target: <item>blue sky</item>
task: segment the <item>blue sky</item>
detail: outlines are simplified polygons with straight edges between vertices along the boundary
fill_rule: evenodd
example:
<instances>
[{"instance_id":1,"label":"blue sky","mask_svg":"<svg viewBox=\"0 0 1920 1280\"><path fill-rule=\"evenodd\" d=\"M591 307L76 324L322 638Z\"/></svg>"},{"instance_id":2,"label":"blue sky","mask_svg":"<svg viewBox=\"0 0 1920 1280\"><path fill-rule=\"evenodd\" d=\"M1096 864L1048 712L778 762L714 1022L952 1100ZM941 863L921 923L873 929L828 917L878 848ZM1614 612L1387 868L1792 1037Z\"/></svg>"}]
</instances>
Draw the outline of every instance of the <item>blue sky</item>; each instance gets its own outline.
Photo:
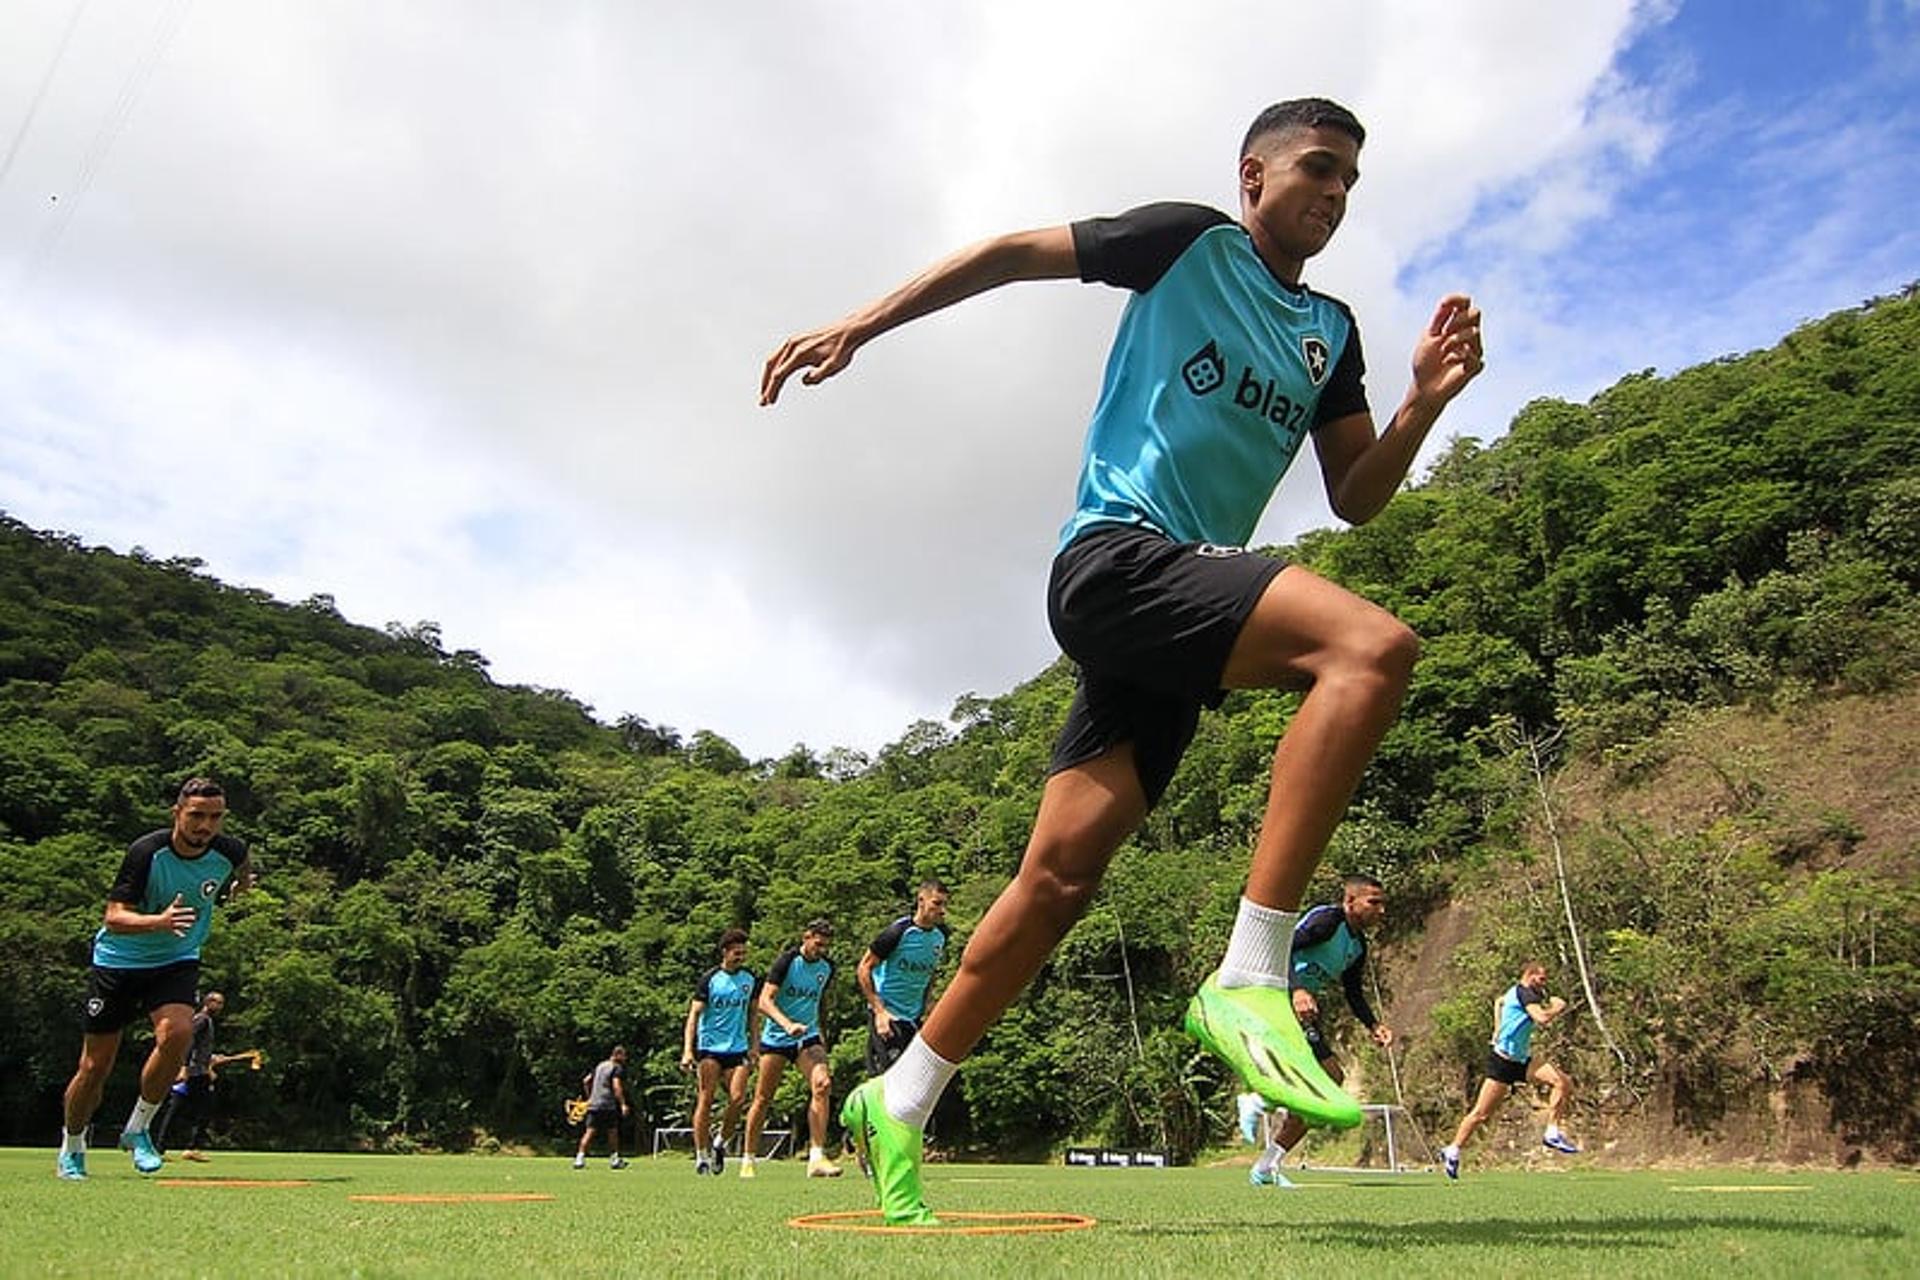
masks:
<instances>
[{"instance_id":1,"label":"blue sky","mask_svg":"<svg viewBox=\"0 0 1920 1280\"><path fill-rule=\"evenodd\" d=\"M757 410L759 364L785 335L832 320L970 239L1178 197L1231 207L1233 146L1253 113L1277 97L1317 92L1349 103L1370 125L1364 178L1339 236L1308 276L1358 311L1379 416L1398 403L1413 337L1441 293L1469 290L1486 310L1490 367L1435 431L1493 437L1535 396L1587 397L1624 374L1768 346L1797 324L1920 278L1920 6L1913 3L1356 2L1334 7L1231 0L942 7L848 0L795 21L792 5L668 6L570 0L526 12L455 3L19 0L0 46L0 509L95 544L202 558L219 577L295 600L325 592L356 622L437 620L449 647L481 650L498 678L569 689L609 720L629 712L772 756L797 741L873 749L967 693L998 694L1052 660L1041 590L1121 296L1065 283L1004 289L874 342L843 377ZM1258 531L1277 541L1331 521L1310 456L1302 456Z\"/></svg>"}]
</instances>

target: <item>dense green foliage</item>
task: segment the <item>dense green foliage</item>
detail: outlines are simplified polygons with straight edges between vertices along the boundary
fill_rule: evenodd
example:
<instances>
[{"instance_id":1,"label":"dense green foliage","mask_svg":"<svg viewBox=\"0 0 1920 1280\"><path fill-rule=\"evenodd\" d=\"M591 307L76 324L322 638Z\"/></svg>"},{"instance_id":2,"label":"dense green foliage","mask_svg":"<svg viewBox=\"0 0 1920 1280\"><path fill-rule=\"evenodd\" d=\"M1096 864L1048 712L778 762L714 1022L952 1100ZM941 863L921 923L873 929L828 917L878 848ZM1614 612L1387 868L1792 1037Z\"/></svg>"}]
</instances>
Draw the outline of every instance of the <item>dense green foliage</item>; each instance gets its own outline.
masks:
<instances>
[{"instance_id":1,"label":"dense green foliage","mask_svg":"<svg viewBox=\"0 0 1920 1280\"><path fill-rule=\"evenodd\" d=\"M839 1086L851 1085L860 1049L851 963L924 875L946 879L963 933L1016 867L1073 676L1063 662L1000 698L961 697L947 723L919 722L873 758L806 747L757 763L712 731L681 734L636 718L606 727L564 692L496 685L478 653L446 652L432 623L374 631L346 623L324 596L292 606L206 578L197 562L122 555L0 521L0 1003L0 1139L46 1142L72 1061L86 948L121 847L158 825L177 779L210 772L230 788L231 831L254 842L265 878L216 928L205 970L232 998L222 1046L263 1046L269 1087L233 1087L222 1107L247 1142L409 1146L555 1133L561 1097L614 1040L629 1044L644 1112L659 1121L687 1105L676 1058L689 989L724 926L748 924L760 968L815 914L837 921L844 977L829 993ZM1401 614L1425 639L1412 691L1326 861L1387 879L1402 933L1459 885L1525 855L1528 797L1498 725L1564 728L1575 753L1625 766L1684 707L1903 687L1920 661L1920 304L1910 295L1809 324L1772 350L1659 378L1631 376L1585 405L1533 403L1496 445L1458 439L1430 476L1364 528L1313 534L1288 553ZM1265 800L1267 765L1294 698L1237 693L1204 724L1165 802L1121 853L1099 899L1033 988L970 1060L941 1138L1006 1150L1079 1134L1194 1148L1218 1130L1220 1080L1176 1031L1186 994L1218 957ZM1873 882L1809 876L1719 849L1676 849L1651 876L1594 853L1581 887L1612 930L1595 950L1601 983L1624 1005L1669 998L1676 952L1711 934L1779 1056L1831 1053L1820 1012L1861 987L1876 992L1886 1061L1919 1081L1920 937L1913 895L1876 898L1887 925L1841 979L1820 963L1776 965L1852 919ZM1639 1064L1715 1059L1678 1011L1630 1029ZM1740 878L1719 888L1768 909L1704 923L1700 860ZM1553 942L1553 912L1538 911L1483 953L1499 959ZM1496 985L1491 961L1462 972Z\"/></svg>"}]
</instances>

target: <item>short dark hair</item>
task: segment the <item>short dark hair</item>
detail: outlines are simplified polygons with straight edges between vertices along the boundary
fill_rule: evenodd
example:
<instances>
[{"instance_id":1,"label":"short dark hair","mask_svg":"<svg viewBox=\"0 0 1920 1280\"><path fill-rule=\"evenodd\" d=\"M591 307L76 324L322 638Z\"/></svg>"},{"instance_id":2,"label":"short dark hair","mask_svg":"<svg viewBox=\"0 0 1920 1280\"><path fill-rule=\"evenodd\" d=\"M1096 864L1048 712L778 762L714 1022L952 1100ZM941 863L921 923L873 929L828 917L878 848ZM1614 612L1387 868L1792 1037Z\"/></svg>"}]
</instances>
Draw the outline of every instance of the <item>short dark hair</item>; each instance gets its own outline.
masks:
<instances>
[{"instance_id":1,"label":"short dark hair","mask_svg":"<svg viewBox=\"0 0 1920 1280\"><path fill-rule=\"evenodd\" d=\"M723 953L732 946L746 943L750 936L745 929L736 926L726 930L719 936L718 949Z\"/></svg>"},{"instance_id":2,"label":"short dark hair","mask_svg":"<svg viewBox=\"0 0 1920 1280\"><path fill-rule=\"evenodd\" d=\"M1384 892L1385 886L1380 880L1368 873L1349 873L1342 877L1343 891L1350 892L1367 888L1382 890Z\"/></svg>"},{"instance_id":3,"label":"short dark hair","mask_svg":"<svg viewBox=\"0 0 1920 1280\"><path fill-rule=\"evenodd\" d=\"M938 878L927 878L918 885L916 891L916 898L931 893L950 894L948 888Z\"/></svg>"},{"instance_id":4,"label":"short dark hair","mask_svg":"<svg viewBox=\"0 0 1920 1280\"><path fill-rule=\"evenodd\" d=\"M205 776L195 776L184 782L179 789L175 803L183 804L191 798L201 797L210 798L225 798L224 787L218 782Z\"/></svg>"},{"instance_id":5,"label":"short dark hair","mask_svg":"<svg viewBox=\"0 0 1920 1280\"><path fill-rule=\"evenodd\" d=\"M824 917L816 917L806 923L803 929L803 934L814 934L824 937L831 938L833 933L832 923Z\"/></svg>"},{"instance_id":6,"label":"short dark hair","mask_svg":"<svg viewBox=\"0 0 1920 1280\"><path fill-rule=\"evenodd\" d=\"M1240 152L1242 158L1252 153L1257 142L1269 134L1320 127L1338 129L1352 136L1358 146L1365 144L1365 129L1350 110L1325 98L1309 97L1283 101L1268 107L1257 116L1244 137Z\"/></svg>"}]
</instances>

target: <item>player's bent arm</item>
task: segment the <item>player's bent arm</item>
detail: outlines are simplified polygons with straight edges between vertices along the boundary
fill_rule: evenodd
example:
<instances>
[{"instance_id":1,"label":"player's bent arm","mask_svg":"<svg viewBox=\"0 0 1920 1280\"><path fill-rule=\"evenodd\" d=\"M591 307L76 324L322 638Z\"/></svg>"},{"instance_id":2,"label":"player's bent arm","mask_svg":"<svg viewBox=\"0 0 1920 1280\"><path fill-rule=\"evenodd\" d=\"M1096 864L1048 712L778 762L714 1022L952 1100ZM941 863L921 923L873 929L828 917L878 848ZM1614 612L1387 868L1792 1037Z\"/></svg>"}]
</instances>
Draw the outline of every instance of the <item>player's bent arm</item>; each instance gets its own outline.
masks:
<instances>
[{"instance_id":1,"label":"player's bent arm","mask_svg":"<svg viewBox=\"0 0 1920 1280\"><path fill-rule=\"evenodd\" d=\"M774 404L786 379L804 367L803 384L813 385L845 368L858 348L884 332L988 290L1016 281L1078 277L1079 270L1070 227L1064 225L1005 234L972 244L940 260L893 291L829 326L791 338L770 357L763 369L760 404Z\"/></svg>"},{"instance_id":2,"label":"player's bent arm","mask_svg":"<svg viewBox=\"0 0 1920 1280\"><path fill-rule=\"evenodd\" d=\"M109 933L145 933L170 931L183 934L191 927L196 915L194 908L185 905L184 899L177 894L172 903L160 912L148 914L137 911L131 904L111 899L107 902L103 917L104 926Z\"/></svg>"},{"instance_id":3,"label":"player's bent arm","mask_svg":"<svg viewBox=\"0 0 1920 1280\"><path fill-rule=\"evenodd\" d=\"M1404 480L1429 432L1445 407L1483 368L1479 311L1464 294L1444 297L1414 350L1412 383L1385 431L1376 434L1370 413L1360 412L1326 423L1313 432L1330 506L1343 519L1354 525L1365 523L1382 510Z\"/></svg>"},{"instance_id":4,"label":"player's bent arm","mask_svg":"<svg viewBox=\"0 0 1920 1280\"><path fill-rule=\"evenodd\" d=\"M770 982L762 986L759 997L754 1008L761 1025L767 1020L771 1020L790 1035L798 1034L793 1023L782 1014L775 1002L777 990Z\"/></svg>"}]
</instances>

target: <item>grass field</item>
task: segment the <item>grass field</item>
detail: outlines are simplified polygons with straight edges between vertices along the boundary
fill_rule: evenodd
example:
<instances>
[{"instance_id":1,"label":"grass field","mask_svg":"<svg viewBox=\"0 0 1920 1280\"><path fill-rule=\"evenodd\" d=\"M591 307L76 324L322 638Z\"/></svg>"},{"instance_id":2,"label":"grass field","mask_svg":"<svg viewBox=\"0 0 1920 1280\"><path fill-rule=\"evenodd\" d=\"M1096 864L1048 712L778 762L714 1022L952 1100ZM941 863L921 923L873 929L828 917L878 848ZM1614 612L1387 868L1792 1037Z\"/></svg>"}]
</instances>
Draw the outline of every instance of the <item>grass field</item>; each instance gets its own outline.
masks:
<instances>
[{"instance_id":1,"label":"grass field","mask_svg":"<svg viewBox=\"0 0 1920 1280\"><path fill-rule=\"evenodd\" d=\"M616 1173L598 1159L578 1173L562 1158L222 1154L205 1166L169 1164L159 1177L193 1179L202 1185L170 1185L137 1176L119 1151L95 1151L88 1183L63 1183L52 1175L52 1151L0 1150L0 1276L111 1274L132 1264L141 1275L609 1275L1006 1276L1443 1276L1471 1280L1510 1276L1920 1276L1920 1174L1714 1171L1624 1173L1582 1170L1577 1162L1551 1173L1485 1172L1451 1185L1437 1175L1363 1176L1308 1173L1296 1192L1249 1188L1243 1168L1090 1170L1035 1166L936 1166L927 1177L935 1210L1077 1213L1097 1218L1097 1227L1069 1234L937 1238L813 1233L788 1226L791 1215L870 1208L866 1185L853 1169L837 1182L807 1181L794 1161L763 1163L757 1180L695 1178L685 1158L642 1159ZM525 1195L552 1199L408 1204L352 1200L375 1194ZM248 1187L208 1184L207 1178L310 1179L303 1187Z\"/></svg>"}]
</instances>

